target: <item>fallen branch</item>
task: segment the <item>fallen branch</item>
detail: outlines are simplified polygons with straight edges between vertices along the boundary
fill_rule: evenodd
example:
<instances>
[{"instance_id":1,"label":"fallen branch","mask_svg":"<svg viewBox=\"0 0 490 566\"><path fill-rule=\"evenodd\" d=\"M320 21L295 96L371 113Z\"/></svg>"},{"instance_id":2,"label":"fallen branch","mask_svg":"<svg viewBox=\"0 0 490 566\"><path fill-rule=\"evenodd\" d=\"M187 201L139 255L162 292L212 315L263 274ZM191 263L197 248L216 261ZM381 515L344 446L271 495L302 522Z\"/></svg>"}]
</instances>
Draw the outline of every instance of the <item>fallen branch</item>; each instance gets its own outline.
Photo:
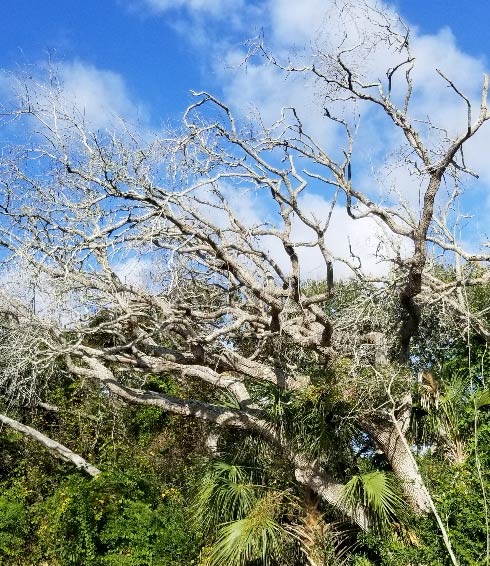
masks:
<instances>
[{"instance_id":1,"label":"fallen branch","mask_svg":"<svg viewBox=\"0 0 490 566\"><path fill-rule=\"evenodd\" d=\"M80 469L84 471L94 478L102 472L83 458L65 446L55 441L33 428L23 424L5 415L0 414L0 422L9 426L15 430L35 440L47 448L50 453L66 462L70 462Z\"/></svg>"}]
</instances>

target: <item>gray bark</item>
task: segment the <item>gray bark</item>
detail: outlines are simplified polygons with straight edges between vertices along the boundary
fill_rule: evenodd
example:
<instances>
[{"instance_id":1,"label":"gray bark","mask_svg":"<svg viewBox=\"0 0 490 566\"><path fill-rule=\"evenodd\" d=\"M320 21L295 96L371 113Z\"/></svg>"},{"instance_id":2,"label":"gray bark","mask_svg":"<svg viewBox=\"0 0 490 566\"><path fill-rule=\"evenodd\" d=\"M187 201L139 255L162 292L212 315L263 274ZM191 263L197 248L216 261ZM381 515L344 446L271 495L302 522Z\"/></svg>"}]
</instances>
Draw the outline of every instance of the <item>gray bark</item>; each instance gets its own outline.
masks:
<instances>
[{"instance_id":1,"label":"gray bark","mask_svg":"<svg viewBox=\"0 0 490 566\"><path fill-rule=\"evenodd\" d=\"M102 472L83 458L65 446L50 438L33 428L23 424L16 420L0 413L0 422L29 437L43 445L50 453L66 462L72 463L79 469L84 471L94 478Z\"/></svg>"},{"instance_id":2,"label":"gray bark","mask_svg":"<svg viewBox=\"0 0 490 566\"><path fill-rule=\"evenodd\" d=\"M400 481L405 496L414 511L418 514L428 513L431 511L428 493L424 482L413 456L409 451L408 444L402 436L403 432L393 423L388 420L383 420L380 418L366 423L366 427L371 437L378 445L384 453L392 468L394 473Z\"/></svg>"}]
</instances>

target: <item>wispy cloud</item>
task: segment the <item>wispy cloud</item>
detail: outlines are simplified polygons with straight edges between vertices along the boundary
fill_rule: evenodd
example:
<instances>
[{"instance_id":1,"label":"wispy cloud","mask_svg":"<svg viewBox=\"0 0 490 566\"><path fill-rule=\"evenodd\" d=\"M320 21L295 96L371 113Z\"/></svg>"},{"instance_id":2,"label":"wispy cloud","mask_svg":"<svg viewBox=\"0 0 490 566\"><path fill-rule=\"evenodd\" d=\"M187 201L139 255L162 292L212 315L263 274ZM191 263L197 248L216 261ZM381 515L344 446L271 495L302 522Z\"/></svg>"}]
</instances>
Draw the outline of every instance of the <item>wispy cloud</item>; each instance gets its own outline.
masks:
<instances>
[{"instance_id":1,"label":"wispy cloud","mask_svg":"<svg viewBox=\"0 0 490 566\"><path fill-rule=\"evenodd\" d=\"M139 122L145 123L148 118L147 110L142 103L138 101L132 96L124 79L121 75L112 71L98 68L90 64L80 61L73 61L62 64L59 68L60 76L63 86L63 94L66 99L72 101L77 109L84 112L88 120L99 127L108 127L112 125L115 119L121 118L134 123Z\"/></svg>"},{"instance_id":2,"label":"wispy cloud","mask_svg":"<svg viewBox=\"0 0 490 566\"><path fill-rule=\"evenodd\" d=\"M277 59L288 65L291 61L299 66L319 62L318 53L334 49L341 42L352 45L367 42L367 48L358 52L356 63L366 81L386 80L386 72L398 55L376 39L376 12L366 19L361 2L350 2L348 10L339 14L335 0L266 0L254 2L231 2L227 0L144 0L146 6L156 13L179 12L175 26L185 39L201 45L202 61L211 70L224 99L239 116L259 115L266 125L270 125L280 117L282 109L291 106L295 107L306 131L312 134L323 148L332 153L341 152L345 142L341 132L325 115L325 98L322 84L303 74L283 73L264 58L257 56L250 58L250 45L243 43L262 29L265 42ZM430 145L440 143L444 127L451 136L464 130L466 122L465 102L447 85L435 69L440 69L474 103L477 115L482 78L487 62L460 49L453 33L445 28L434 34L423 34L413 25L411 35L412 54L416 57L413 79L414 89L409 113ZM360 114L360 128L357 136L355 153L356 183L375 198L387 202L402 202L417 215L423 189L418 178L405 167L399 167L400 149L404 143L403 136L389 127L385 115L366 105L361 105L354 109ZM351 228L344 211L336 209L332 218L332 227L337 222L340 237L332 238L335 253L346 253L346 248L336 244L339 238L345 241L348 231L352 242L359 235L357 248L365 248L378 229L375 223L355 222ZM481 175L481 185L490 186L490 170L488 166L488 148L490 144L490 128L484 128L468 145L465 152L466 163ZM366 0L366 5L383 9L396 25L397 15L391 3ZM393 82L392 97L401 104L404 94L403 73ZM328 195L311 194L311 199L320 198L316 205L319 211L328 208ZM310 270L315 261L306 250L302 255ZM461 204L468 210L475 208L470 194ZM479 212L488 213L490 199L483 199ZM378 269L377 258L369 269ZM433 128L424 123L429 115ZM467 184L474 191L474 182Z\"/></svg>"},{"instance_id":3,"label":"wispy cloud","mask_svg":"<svg viewBox=\"0 0 490 566\"><path fill-rule=\"evenodd\" d=\"M473 120L478 115L483 75L488 67L488 62L464 52L458 45L454 34L446 28L433 35L422 34L413 26L410 39L415 62L413 73L414 88L409 113L414 123L418 125L428 144L434 146L441 142L443 127L451 137L465 130L467 117L465 103L436 71L441 70L474 103ZM255 57L246 61L248 53L235 42L229 44L225 59L215 61L215 71L227 102L240 114L249 114L252 104L268 125L280 117L281 108L291 106L296 108L305 127L327 151L338 151L345 143L340 130L334 127L324 115L323 85L304 74L282 73L265 58ZM333 48L337 41L351 46L362 41L375 31L372 20L366 19L356 4L352 4L354 17L350 19L331 9L335 2L312 0L297 3L286 0L268 0L264 19L265 41L278 61L299 66L321 62L316 54ZM420 181L405 168L396 167L399 151L404 141L400 134L389 127L386 117L371 107L361 105L356 108L361 117L355 152L357 181L376 198L401 199L417 211L421 190ZM367 82L386 79L386 71L393 63L394 54L374 39L363 59L355 61ZM480 175L480 183L490 187L490 171L488 167L488 148L490 144L490 128L483 128L467 145L465 155L467 165ZM402 102L404 83L403 74L394 82L392 94L395 100ZM383 7L395 22L397 13L386 3ZM470 193L461 206L472 209ZM423 123L429 117L434 129ZM473 190L474 181L466 179Z\"/></svg>"},{"instance_id":4,"label":"wispy cloud","mask_svg":"<svg viewBox=\"0 0 490 566\"><path fill-rule=\"evenodd\" d=\"M338 127L325 117L325 97L320 83L299 73L285 74L260 56L247 59L249 52L243 42L263 26L266 42L279 59L285 62L309 63L319 50L327 50L340 41L345 41L344 32L351 44L368 35L373 22L359 17L346 18L335 13L333 0L268 0L253 2L242 0L139 0L153 14L171 14L173 24L187 41L198 42L203 46L201 59L214 76L224 98L241 117L253 112L259 113L264 123L271 124L279 118L282 109L291 105L296 108L304 126L328 152L341 152L344 142ZM478 106L479 91L486 62L461 50L450 30L444 29L436 34L423 35L414 28L410 37L416 62L413 73L414 89L410 112L413 119L422 122L430 115L434 126L447 128L451 135L465 127L466 105L435 71L438 67ZM396 168L397 149L403 142L402 136L386 127L386 117L364 106L355 109L361 114L361 125L356 144L356 182L377 199L403 200L416 211L419 205L421 187L418 179L403 168ZM120 116L132 122L146 123L148 116L144 106L134 98L122 76L110 70L101 69L82 61L70 61L58 66L67 102L78 108L95 128L112 128ZM378 272L381 268L376 253L378 226L373 220L351 221L342 208L336 207L327 237L334 255L349 257L349 240L354 252L362 256L369 272ZM483 184L490 185L487 150L490 144L490 128L486 128L467 145L466 162L482 175ZM382 44L370 49L369 54L361 63L363 75L372 80L383 79L393 56ZM261 199L248 206L240 195L238 211L251 222L261 222L270 212ZM316 192L305 198L303 205L317 214L328 214L330 196ZM306 247L301 254L304 273L315 273L317 257ZM124 269L126 276L140 283L142 279L140 266L132 263ZM402 80L393 84L393 97L402 97ZM383 6L395 20L396 14L389 4ZM295 226L298 239L305 237L300 226ZM482 206L487 212L490 202L486 198ZM437 131L431 130L429 134L437 138ZM355 17L357 3L353 3Z\"/></svg>"},{"instance_id":5,"label":"wispy cloud","mask_svg":"<svg viewBox=\"0 0 490 566\"><path fill-rule=\"evenodd\" d=\"M4 106L9 99L25 98L27 91L33 103L46 108L53 104L55 96L58 109L64 108L69 115L75 110L89 129L107 129L112 130L120 128L122 121L147 127L149 118L147 107L132 95L123 76L113 71L99 68L89 63L79 60L60 62L49 67L44 63L38 64L32 73L28 68L22 74L3 73L0 77L0 93ZM19 103L14 102L14 108Z\"/></svg>"},{"instance_id":6,"label":"wispy cloud","mask_svg":"<svg viewBox=\"0 0 490 566\"><path fill-rule=\"evenodd\" d=\"M192 12L200 12L219 17L233 9L240 9L244 3L244 0L143 0L143 3L156 12L164 12L172 10L185 9Z\"/></svg>"}]
</instances>

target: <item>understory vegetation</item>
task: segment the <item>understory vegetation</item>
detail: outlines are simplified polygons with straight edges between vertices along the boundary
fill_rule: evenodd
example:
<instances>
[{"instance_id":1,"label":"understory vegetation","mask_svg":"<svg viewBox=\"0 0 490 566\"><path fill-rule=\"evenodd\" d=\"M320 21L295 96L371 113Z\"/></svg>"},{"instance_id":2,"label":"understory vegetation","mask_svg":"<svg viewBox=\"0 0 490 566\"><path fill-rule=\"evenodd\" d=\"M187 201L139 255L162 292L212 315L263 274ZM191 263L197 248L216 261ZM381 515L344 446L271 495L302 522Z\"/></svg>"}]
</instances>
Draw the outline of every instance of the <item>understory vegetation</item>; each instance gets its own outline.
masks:
<instances>
[{"instance_id":1,"label":"understory vegetation","mask_svg":"<svg viewBox=\"0 0 490 566\"><path fill-rule=\"evenodd\" d=\"M0 562L3 566L70 565L272 565L328 564L366 566L447 565L447 554L434 518L413 513L403 501L403 494L384 456L356 425L359 381L350 375L351 363L347 358L323 370L306 357L302 362L311 374L311 384L300 392L287 392L272 385L260 386L255 392L272 422L306 448L310 456L330 467L339 478L350 477L342 491L346 509L362 503L369 513L369 529L354 528L345 516L323 504L315 492L291 482L289 464L281 453L270 448L260 437L223 430L216 436L208 425L169 414L157 407L133 408L102 390L87 388L83 380L72 380L60 366L52 375L44 394L46 402L36 407L14 407L13 414L78 452L99 466L101 473L93 478L54 458L45 448L17 432L4 428L0 443ZM431 320L421 325L421 342L414 340L413 371L419 371L420 379L414 384L409 439L416 459L439 512L447 526L455 553L464 565L485 565L489 555L489 521L487 499L490 486L490 391L486 386L490 368L490 356L484 343L475 336L448 338ZM148 377L148 388L175 395L182 394L180 382L169 375ZM340 284L335 301L351 300L358 291L355 283ZM366 369L362 386L375 395L373 376ZM482 288L473 294L478 301L489 292ZM200 391L212 401L213 392Z\"/></svg>"}]
</instances>

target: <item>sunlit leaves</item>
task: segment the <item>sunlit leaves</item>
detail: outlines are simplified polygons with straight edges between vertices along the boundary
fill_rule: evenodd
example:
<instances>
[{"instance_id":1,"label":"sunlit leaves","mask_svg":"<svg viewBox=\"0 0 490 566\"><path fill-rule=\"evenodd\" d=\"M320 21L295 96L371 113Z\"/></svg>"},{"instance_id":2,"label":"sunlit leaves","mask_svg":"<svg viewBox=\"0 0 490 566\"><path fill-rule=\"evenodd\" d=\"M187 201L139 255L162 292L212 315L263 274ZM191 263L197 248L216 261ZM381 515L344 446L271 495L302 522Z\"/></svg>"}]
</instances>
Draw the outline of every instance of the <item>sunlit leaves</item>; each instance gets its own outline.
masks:
<instances>
[{"instance_id":1,"label":"sunlit leaves","mask_svg":"<svg viewBox=\"0 0 490 566\"><path fill-rule=\"evenodd\" d=\"M354 510L357 506L361 505L366 509L372 525L375 529L381 529L389 525L395 518L399 512L403 503L396 491L394 487L393 481L387 473L380 471L375 471L364 474L353 476L345 486L343 494L343 499L346 505Z\"/></svg>"}]
</instances>

